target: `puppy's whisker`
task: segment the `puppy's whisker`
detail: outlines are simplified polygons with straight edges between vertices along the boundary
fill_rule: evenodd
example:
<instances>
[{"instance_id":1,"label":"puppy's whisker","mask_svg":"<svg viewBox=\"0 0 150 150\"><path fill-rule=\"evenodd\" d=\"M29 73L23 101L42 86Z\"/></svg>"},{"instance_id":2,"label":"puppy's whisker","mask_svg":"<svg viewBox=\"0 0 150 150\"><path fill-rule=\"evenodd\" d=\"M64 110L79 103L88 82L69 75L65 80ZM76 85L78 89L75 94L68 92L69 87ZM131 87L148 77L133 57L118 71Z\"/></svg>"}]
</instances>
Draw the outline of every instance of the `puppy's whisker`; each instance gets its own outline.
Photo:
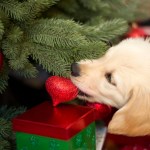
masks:
<instances>
[{"instance_id":1,"label":"puppy's whisker","mask_svg":"<svg viewBox=\"0 0 150 150\"><path fill-rule=\"evenodd\" d=\"M84 72L79 73L83 76L83 75L86 76L84 75L88 75Z\"/></svg>"},{"instance_id":2,"label":"puppy's whisker","mask_svg":"<svg viewBox=\"0 0 150 150\"><path fill-rule=\"evenodd\" d=\"M76 82L80 83L80 80L76 78L74 78L74 81L78 81Z\"/></svg>"}]
</instances>

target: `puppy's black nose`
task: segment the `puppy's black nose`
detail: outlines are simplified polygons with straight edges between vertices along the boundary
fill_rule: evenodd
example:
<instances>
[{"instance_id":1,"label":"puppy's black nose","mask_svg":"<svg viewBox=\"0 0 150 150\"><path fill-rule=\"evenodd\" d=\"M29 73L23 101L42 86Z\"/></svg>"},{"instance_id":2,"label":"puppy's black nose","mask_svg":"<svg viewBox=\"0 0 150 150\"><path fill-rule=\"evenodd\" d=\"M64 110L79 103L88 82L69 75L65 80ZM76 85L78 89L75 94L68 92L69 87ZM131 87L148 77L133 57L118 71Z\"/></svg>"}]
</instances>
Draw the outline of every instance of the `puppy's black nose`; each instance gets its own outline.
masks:
<instances>
[{"instance_id":1,"label":"puppy's black nose","mask_svg":"<svg viewBox=\"0 0 150 150\"><path fill-rule=\"evenodd\" d=\"M79 64L77 63L72 63L71 66L71 75L76 77L79 76L80 76L80 71Z\"/></svg>"}]
</instances>

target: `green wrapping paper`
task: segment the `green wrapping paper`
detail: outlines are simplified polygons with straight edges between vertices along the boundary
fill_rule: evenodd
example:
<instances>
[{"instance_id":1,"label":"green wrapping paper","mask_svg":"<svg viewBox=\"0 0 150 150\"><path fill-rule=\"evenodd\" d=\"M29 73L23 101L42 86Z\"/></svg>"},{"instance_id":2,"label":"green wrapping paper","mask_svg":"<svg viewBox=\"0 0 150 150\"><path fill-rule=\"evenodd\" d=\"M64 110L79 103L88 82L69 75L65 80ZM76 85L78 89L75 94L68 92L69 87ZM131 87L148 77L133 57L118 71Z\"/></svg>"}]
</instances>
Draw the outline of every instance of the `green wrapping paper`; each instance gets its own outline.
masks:
<instances>
[{"instance_id":1,"label":"green wrapping paper","mask_svg":"<svg viewBox=\"0 0 150 150\"><path fill-rule=\"evenodd\" d=\"M67 140L62 140L54 138L46 137L33 134L31 134L20 132L16 132L17 148L17 150L94 150L96 149L95 128L95 123L93 122L84 129L72 137L71 139Z\"/></svg>"}]
</instances>

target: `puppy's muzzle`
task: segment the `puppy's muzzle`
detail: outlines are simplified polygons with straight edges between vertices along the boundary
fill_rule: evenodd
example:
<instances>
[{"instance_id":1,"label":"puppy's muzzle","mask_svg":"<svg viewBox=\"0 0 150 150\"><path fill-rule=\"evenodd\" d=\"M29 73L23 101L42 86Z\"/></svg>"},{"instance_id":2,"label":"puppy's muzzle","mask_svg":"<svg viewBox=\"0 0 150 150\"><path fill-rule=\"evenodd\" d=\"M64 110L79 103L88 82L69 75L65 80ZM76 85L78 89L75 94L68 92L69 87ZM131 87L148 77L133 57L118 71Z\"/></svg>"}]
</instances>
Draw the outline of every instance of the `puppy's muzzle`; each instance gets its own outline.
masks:
<instances>
[{"instance_id":1,"label":"puppy's muzzle","mask_svg":"<svg viewBox=\"0 0 150 150\"><path fill-rule=\"evenodd\" d=\"M75 77L80 76L80 68L78 63L72 63L71 66L71 75Z\"/></svg>"}]
</instances>

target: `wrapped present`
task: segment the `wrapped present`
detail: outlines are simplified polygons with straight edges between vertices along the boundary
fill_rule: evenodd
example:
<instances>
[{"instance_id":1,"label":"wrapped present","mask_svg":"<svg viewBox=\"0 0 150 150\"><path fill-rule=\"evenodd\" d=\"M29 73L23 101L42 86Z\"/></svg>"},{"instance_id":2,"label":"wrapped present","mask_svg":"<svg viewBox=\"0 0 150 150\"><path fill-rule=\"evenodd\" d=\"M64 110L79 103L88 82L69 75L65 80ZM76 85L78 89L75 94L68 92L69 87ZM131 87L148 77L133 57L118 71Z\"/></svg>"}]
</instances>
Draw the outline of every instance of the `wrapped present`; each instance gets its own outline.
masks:
<instances>
[{"instance_id":1,"label":"wrapped present","mask_svg":"<svg viewBox=\"0 0 150 150\"><path fill-rule=\"evenodd\" d=\"M93 108L92 108L70 104L62 104L56 107L53 107L51 103L47 101L32 108L28 110L24 113L20 115L13 119L13 130L14 130L16 134L17 150L58 150L94 150L96 149L95 128L94 116L94 112Z\"/></svg>"}]
</instances>

